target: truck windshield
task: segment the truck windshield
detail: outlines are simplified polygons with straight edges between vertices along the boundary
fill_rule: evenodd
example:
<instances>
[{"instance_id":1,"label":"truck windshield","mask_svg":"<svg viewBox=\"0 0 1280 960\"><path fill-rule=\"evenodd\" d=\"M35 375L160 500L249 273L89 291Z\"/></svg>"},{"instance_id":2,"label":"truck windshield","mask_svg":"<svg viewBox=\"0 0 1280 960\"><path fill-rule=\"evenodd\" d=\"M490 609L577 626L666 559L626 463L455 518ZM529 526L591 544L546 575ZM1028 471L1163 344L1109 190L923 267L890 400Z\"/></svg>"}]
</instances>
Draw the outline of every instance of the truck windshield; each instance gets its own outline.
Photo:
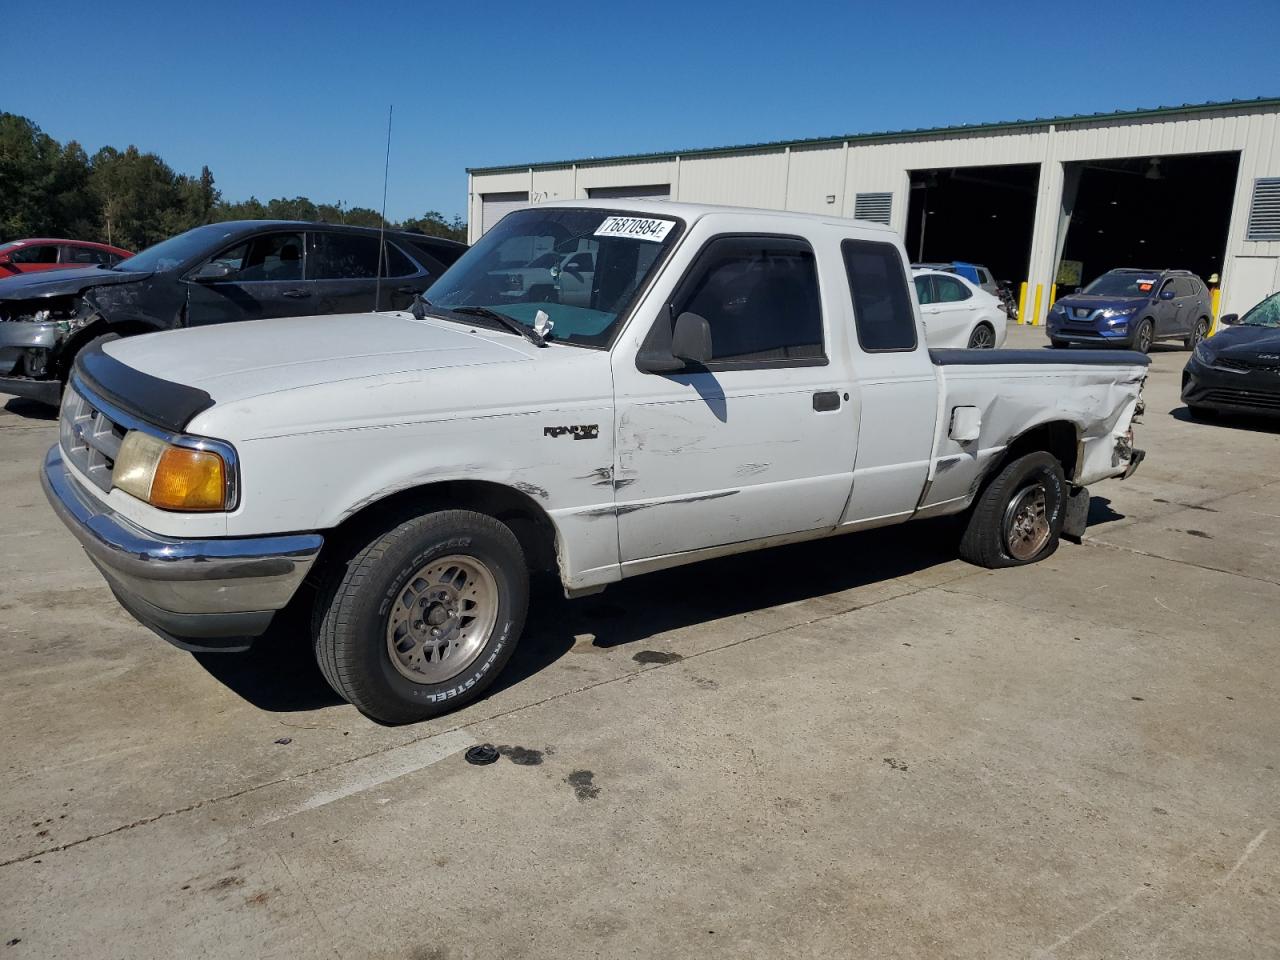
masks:
<instances>
[{"instance_id":1,"label":"truck windshield","mask_svg":"<svg viewBox=\"0 0 1280 960\"><path fill-rule=\"evenodd\" d=\"M510 213L452 266L424 295L432 307L446 312L470 307L495 311L527 326L533 327L541 311L555 324L549 340L589 346L608 346L626 309L676 239L683 225L677 218L598 209L533 208Z\"/></svg>"},{"instance_id":2,"label":"truck windshield","mask_svg":"<svg viewBox=\"0 0 1280 960\"><path fill-rule=\"evenodd\" d=\"M1081 293L1089 295L1135 298L1151 296L1158 279L1158 272L1149 274L1109 272L1093 280Z\"/></svg>"}]
</instances>

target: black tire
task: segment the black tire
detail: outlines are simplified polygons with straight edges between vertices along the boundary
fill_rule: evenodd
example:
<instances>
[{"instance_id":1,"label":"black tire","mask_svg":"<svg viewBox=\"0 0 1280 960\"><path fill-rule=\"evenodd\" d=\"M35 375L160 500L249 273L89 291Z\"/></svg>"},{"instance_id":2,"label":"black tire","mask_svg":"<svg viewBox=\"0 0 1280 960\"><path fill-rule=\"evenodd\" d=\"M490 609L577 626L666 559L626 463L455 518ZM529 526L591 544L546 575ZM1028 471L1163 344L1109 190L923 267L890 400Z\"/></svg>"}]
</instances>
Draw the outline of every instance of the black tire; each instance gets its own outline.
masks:
<instances>
[{"instance_id":1,"label":"black tire","mask_svg":"<svg viewBox=\"0 0 1280 960\"><path fill-rule=\"evenodd\" d=\"M313 634L316 657L323 675L337 693L371 718L390 724L415 722L452 710L476 699L502 671L520 638L528 605L529 583L526 559L517 539L507 526L487 515L453 509L410 518L374 538L345 563L335 564L321 587L313 615ZM475 560L492 574L496 596L496 620L476 655L465 661L458 673L436 683L413 682L395 664L386 638L393 605L405 595L411 581L433 561L455 555Z\"/></svg>"},{"instance_id":2,"label":"black tire","mask_svg":"<svg viewBox=\"0 0 1280 960\"><path fill-rule=\"evenodd\" d=\"M1194 420L1203 421L1210 421L1218 418L1218 411L1215 409L1187 404L1188 415Z\"/></svg>"},{"instance_id":3,"label":"black tire","mask_svg":"<svg viewBox=\"0 0 1280 960\"><path fill-rule=\"evenodd\" d=\"M1055 349L1066 349L1070 347L1069 343L1065 341L1056 339L1051 339L1051 347Z\"/></svg>"},{"instance_id":4,"label":"black tire","mask_svg":"<svg viewBox=\"0 0 1280 960\"><path fill-rule=\"evenodd\" d=\"M983 322L977 325L971 333L968 343L968 349L994 349L995 345L994 329L990 324Z\"/></svg>"},{"instance_id":5,"label":"black tire","mask_svg":"<svg viewBox=\"0 0 1280 960\"><path fill-rule=\"evenodd\" d=\"M1133 335L1132 349L1144 353L1149 353L1154 340L1154 322L1149 318L1141 320Z\"/></svg>"},{"instance_id":6,"label":"black tire","mask_svg":"<svg viewBox=\"0 0 1280 960\"><path fill-rule=\"evenodd\" d=\"M1059 543L1068 495L1064 473L1058 460L1047 452L1038 451L1023 456L1005 465L984 489L971 509L960 545L960 556L970 563L992 569L1022 565L1043 560L1055 552ZM1046 541L1029 556L1015 556L1008 544L1011 507L1025 491L1029 491L1038 485L1044 488L1044 518L1048 527Z\"/></svg>"},{"instance_id":7,"label":"black tire","mask_svg":"<svg viewBox=\"0 0 1280 960\"><path fill-rule=\"evenodd\" d=\"M1188 350L1192 350L1207 337L1210 326L1210 320L1206 317L1202 317L1197 320L1192 332L1188 337L1184 338L1184 344Z\"/></svg>"}]
</instances>

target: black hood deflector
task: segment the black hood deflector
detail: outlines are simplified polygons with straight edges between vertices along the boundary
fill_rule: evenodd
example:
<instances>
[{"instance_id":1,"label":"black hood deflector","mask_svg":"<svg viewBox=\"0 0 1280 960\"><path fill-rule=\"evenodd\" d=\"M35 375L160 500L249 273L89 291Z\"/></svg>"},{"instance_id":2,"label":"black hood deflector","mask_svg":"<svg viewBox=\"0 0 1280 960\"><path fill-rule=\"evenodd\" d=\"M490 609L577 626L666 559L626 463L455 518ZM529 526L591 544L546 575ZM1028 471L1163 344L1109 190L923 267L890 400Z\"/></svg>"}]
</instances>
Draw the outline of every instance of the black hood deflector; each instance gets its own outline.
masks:
<instances>
[{"instance_id":1,"label":"black hood deflector","mask_svg":"<svg viewBox=\"0 0 1280 960\"><path fill-rule=\"evenodd\" d=\"M194 417L213 406L215 401L203 390L161 379L134 369L107 354L99 343L90 345L78 354L75 363L75 375L88 388L125 412L142 421L176 433L182 432Z\"/></svg>"}]
</instances>

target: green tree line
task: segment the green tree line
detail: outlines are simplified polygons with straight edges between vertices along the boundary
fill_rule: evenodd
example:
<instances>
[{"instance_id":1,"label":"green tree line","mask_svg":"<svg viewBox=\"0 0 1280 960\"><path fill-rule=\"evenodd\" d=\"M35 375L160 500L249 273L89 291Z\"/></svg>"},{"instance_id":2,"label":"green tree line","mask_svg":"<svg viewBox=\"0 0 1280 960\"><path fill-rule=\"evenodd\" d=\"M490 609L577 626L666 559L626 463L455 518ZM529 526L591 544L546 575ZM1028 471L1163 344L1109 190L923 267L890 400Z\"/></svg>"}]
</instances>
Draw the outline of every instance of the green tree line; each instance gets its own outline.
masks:
<instances>
[{"instance_id":1,"label":"green tree line","mask_svg":"<svg viewBox=\"0 0 1280 960\"><path fill-rule=\"evenodd\" d=\"M49 236L101 241L136 251L200 224L235 219L283 219L334 222L376 227L381 222L378 210L314 202L305 197L230 202L221 197L208 165L196 176L177 173L154 153L142 153L134 145L122 150L107 146L90 155L75 140L61 144L27 118L0 111L0 242L27 237ZM466 223L459 217L448 219L435 210L387 227L465 241Z\"/></svg>"}]
</instances>

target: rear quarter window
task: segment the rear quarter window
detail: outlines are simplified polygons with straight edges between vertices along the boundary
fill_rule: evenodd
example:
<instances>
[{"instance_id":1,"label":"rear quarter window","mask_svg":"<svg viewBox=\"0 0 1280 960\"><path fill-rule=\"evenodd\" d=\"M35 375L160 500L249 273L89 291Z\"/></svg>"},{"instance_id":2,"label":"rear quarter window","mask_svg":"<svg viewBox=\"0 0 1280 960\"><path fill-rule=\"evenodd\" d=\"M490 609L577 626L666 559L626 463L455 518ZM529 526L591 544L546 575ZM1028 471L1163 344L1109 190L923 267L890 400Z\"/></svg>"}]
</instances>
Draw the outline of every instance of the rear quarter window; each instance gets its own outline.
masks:
<instances>
[{"instance_id":1,"label":"rear quarter window","mask_svg":"<svg viewBox=\"0 0 1280 960\"><path fill-rule=\"evenodd\" d=\"M841 245L854 311L856 333L862 350L870 352L915 350L917 344L917 331L902 260L895 246L888 243L847 239Z\"/></svg>"}]
</instances>

